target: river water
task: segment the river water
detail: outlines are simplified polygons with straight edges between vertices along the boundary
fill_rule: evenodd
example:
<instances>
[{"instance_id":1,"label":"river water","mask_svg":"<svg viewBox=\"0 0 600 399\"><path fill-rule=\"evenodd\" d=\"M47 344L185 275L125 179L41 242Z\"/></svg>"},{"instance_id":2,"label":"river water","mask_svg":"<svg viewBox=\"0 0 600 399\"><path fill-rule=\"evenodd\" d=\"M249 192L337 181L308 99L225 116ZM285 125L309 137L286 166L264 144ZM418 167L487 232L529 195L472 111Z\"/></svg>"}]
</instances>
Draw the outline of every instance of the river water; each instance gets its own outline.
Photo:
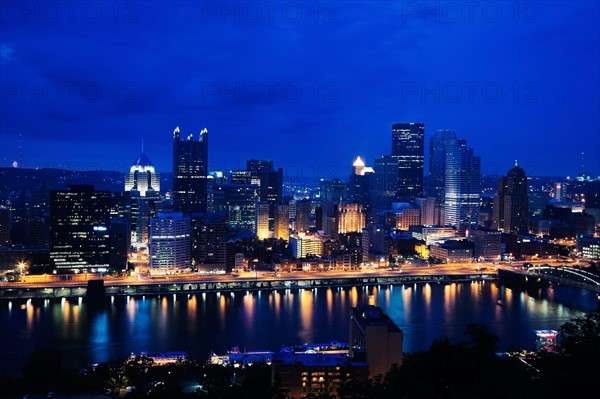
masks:
<instances>
[{"instance_id":1,"label":"river water","mask_svg":"<svg viewBox=\"0 0 600 399\"><path fill-rule=\"evenodd\" d=\"M65 369L82 367L86 364L121 358L144 351L157 352L182 351L199 360L207 360L211 352L222 353L234 346L248 350L278 350L281 346L311 343L348 342L350 308L359 304L372 304L381 307L405 333L404 352L411 352L428 349L434 339L445 336L456 342L463 339L467 323L483 323L500 338L500 350L535 348L535 329L557 329L566 322L596 309L598 305L597 294L564 286L544 287L534 291L508 287L494 280L455 283L408 284L392 286L321 288L253 292L186 294L108 299L103 307L93 309L80 299L0 302L0 373L17 375L34 349L59 350L61 358L61 366Z\"/></svg>"}]
</instances>

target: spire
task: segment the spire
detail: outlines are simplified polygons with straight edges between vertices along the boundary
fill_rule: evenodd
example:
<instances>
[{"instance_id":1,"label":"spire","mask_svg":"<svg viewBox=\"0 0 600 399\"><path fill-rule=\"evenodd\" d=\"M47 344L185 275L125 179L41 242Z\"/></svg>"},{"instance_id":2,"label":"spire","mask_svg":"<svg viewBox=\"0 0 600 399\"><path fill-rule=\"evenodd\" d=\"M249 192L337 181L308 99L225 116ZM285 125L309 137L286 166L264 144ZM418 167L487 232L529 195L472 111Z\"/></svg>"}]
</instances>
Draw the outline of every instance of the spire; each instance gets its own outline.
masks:
<instances>
[{"instance_id":1,"label":"spire","mask_svg":"<svg viewBox=\"0 0 600 399\"><path fill-rule=\"evenodd\" d=\"M515 160L515 167L518 167L518 160Z\"/></svg>"},{"instance_id":2,"label":"spire","mask_svg":"<svg viewBox=\"0 0 600 399\"><path fill-rule=\"evenodd\" d=\"M142 151L140 152L144 153L144 139L141 140L142 147Z\"/></svg>"}]
</instances>

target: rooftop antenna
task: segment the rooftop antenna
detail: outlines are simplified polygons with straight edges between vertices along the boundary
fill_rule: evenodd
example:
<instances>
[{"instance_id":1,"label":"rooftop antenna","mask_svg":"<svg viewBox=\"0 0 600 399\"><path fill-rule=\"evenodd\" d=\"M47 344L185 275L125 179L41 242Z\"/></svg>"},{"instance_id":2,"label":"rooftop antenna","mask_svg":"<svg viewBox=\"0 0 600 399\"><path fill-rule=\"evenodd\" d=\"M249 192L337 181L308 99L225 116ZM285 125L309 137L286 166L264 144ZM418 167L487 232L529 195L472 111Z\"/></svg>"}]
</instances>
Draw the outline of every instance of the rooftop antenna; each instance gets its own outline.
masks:
<instances>
[{"instance_id":1,"label":"rooftop antenna","mask_svg":"<svg viewBox=\"0 0 600 399\"><path fill-rule=\"evenodd\" d=\"M584 152L582 152L581 155L581 170L582 176L583 176L585 172L584 163Z\"/></svg>"},{"instance_id":2,"label":"rooftop antenna","mask_svg":"<svg viewBox=\"0 0 600 399\"><path fill-rule=\"evenodd\" d=\"M144 139L141 140L142 146L142 153L144 153Z\"/></svg>"}]
</instances>

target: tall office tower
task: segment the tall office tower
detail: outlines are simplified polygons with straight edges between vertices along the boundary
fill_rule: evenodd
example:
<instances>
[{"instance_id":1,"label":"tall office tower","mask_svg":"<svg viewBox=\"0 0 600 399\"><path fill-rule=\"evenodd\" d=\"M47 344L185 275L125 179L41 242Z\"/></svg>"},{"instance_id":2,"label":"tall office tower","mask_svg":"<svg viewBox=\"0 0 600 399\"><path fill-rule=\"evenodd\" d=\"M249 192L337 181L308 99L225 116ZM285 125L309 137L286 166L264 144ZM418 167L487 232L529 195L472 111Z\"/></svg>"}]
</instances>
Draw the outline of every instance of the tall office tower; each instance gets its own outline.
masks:
<instances>
[{"instance_id":1,"label":"tall office tower","mask_svg":"<svg viewBox=\"0 0 600 399\"><path fill-rule=\"evenodd\" d=\"M374 160L374 174L371 175L371 205L374 211L382 211L387 209L391 209L392 203L397 200L398 174L398 162L397 158L385 155Z\"/></svg>"},{"instance_id":2,"label":"tall office tower","mask_svg":"<svg viewBox=\"0 0 600 399\"><path fill-rule=\"evenodd\" d=\"M352 172L349 178L349 199L354 202L363 204L366 214L369 215L371 207L371 201L370 184L371 176L374 172L373 167L367 167L360 157L358 157L353 164Z\"/></svg>"},{"instance_id":3,"label":"tall office tower","mask_svg":"<svg viewBox=\"0 0 600 399\"><path fill-rule=\"evenodd\" d=\"M227 217L226 213L211 213L195 213L190 216L190 230L191 250L192 264L200 270L207 271L227 271L226 264Z\"/></svg>"},{"instance_id":4,"label":"tall office tower","mask_svg":"<svg viewBox=\"0 0 600 399\"><path fill-rule=\"evenodd\" d=\"M304 233L310 229L310 219L311 211L312 207L310 201L298 201L296 204L295 229L298 232Z\"/></svg>"},{"instance_id":5,"label":"tall office tower","mask_svg":"<svg viewBox=\"0 0 600 399\"><path fill-rule=\"evenodd\" d=\"M515 162L515 166L509 171L506 177L499 177L498 192L494 198L493 209L492 229L497 230L501 230L507 233L514 231L517 232L528 232L528 184L527 177L524 170L518 166L518 162Z\"/></svg>"},{"instance_id":6,"label":"tall office tower","mask_svg":"<svg viewBox=\"0 0 600 399\"><path fill-rule=\"evenodd\" d=\"M449 130L436 130L431 137L430 142L429 167L428 196L437 198L439 201L443 201L444 197L446 166L446 148L448 144L456 140L456 132Z\"/></svg>"},{"instance_id":7,"label":"tall office tower","mask_svg":"<svg viewBox=\"0 0 600 399\"><path fill-rule=\"evenodd\" d=\"M141 153L136 161L130 168L129 173L125 175L125 191L130 191L134 190L139 192L140 196L144 197L148 191L160 192L160 178L159 173L156 172L154 166L145 154Z\"/></svg>"},{"instance_id":8,"label":"tall office tower","mask_svg":"<svg viewBox=\"0 0 600 399\"><path fill-rule=\"evenodd\" d=\"M267 160L248 160L246 169L250 173L251 179L250 184L259 184L259 193L260 201L265 201L270 204L269 219L269 230L274 231L275 205L282 202L283 173L283 169L279 167L276 171L273 165L273 161Z\"/></svg>"},{"instance_id":9,"label":"tall office tower","mask_svg":"<svg viewBox=\"0 0 600 399\"><path fill-rule=\"evenodd\" d=\"M398 199L402 202L414 203L415 199L423 195L424 159L424 135L425 127L423 123L394 123L392 126L392 156L398 160Z\"/></svg>"},{"instance_id":10,"label":"tall office tower","mask_svg":"<svg viewBox=\"0 0 600 399\"><path fill-rule=\"evenodd\" d=\"M266 201L257 201L255 211L256 219L255 223L256 231L256 235L259 240L270 238L269 222L270 204Z\"/></svg>"},{"instance_id":11,"label":"tall office tower","mask_svg":"<svg viewBox=\"0 0 600 399\"><path fill-rule=\"evenodd\" d=\"M276 171L273 166L273 161L261 160L247 160L247 171L249 171L251 175L251 184L254 184L258 180L260 187L260 201L268 201L272 206L282 201L283 169L279 167Z\"/></svg>"},{"instance_id":12,"label":"tall office tower","mask_svg":"<svg viewBox=\"0 0 600 399\"><path fill-rule=\"evenodd\" d=\"M229 227L233 229L242 229L255 231L256 225L256 204L259 200L259 186L251 184L224 184L218 186L214 194L214 208L216 212L222 212L227 213Z\"/></svg>"},{"instance_id":13,"label":"tall office tower","mask_svg":"<svg viewBox=\"0 0 600 399\"><path fill-rule=\"evenodd\" d=\"M479 156L475 156L472 148L468 147L465 139L458 139L453 141L448 142L446 146L445 199L445 219L447 225L456 226L460 233L464 233L467 227L478 225L479 220L479 213L481 189L481 174L480 167L481 161Z\"/></svg>"},{"instance_id":14,"label":"tall office tower","mask_svg":"<svg viewBox=\"0 0 600 399\"><path fill-rule=\"evenodd\" d=\"M93 272L110 267L110 239L109 235L110 221L110 191L95 190L93 185L69 185L69 191L56 190L50 192L50 253L51 263L56 270L63 272Z\"/></svg>"},{"instance_id":15,"label":"tall office tower","mask_svg":"<svg viewBox=\"0 0 600 399\"><path fill-rule=\"evenodd\" d=\"M366 225L366 218L363 204L357 203L343 203L339 204L335 204L334 212L335 220L335 234L345 234L355 232L362 232L362 230Z\"/></svg>"},{"instance_id":16,"label":"tall office tower","mask_svg":"<svg viewBox=\"0 0 600 399\"><path fill-rule=\"evenodd\" d=\"M136 161L130 168L130 172L125 175L125 192L131 193L125 197L129 202L129 209L131 209L131 220L132 224L131 235L132 242L139 244L148 243L148 233L150 218L156 215L157 205L161 201L160 192L160 177L148 157L142 152Z\"/></svg>"},{"instance_id":17,"label":"tall office tower","mask_svg":"<svg viewBox=\"0 0 600 399\"><path fill-rule=\"evenodd\" d=\"M191 267L191 258L190 254L191 250L190 239L190 218L185 216L180 212L159 212L156 217L151 218L150 225L149 254L150 259L149 264L151 273L160 273L158 274L177 272Z\"/></svg>"},{"instance_id":18,"label":"tall office tower","mask_svg":"<svg viewBox=\"0 0 600 399\"><path fill-rule=\"evenodd\" d=\"M285 204L277 204L275 207L275 219L274 238L278 239L282 239L288 242L289 236L289 205Z\"/></svg>"},{"instance_id":19,"label":"tall office tower","mask_svg":"<svg viewBox=\"0 0 600 399\"><path fill-rule=\"evenodd\" d=\"M227 184L229 178L221 171L210 171L208 175L207 186L207 208L208 212L215 212L214 203L214 194L218 186L222 184Z\"/></svg>"},{"instance_id":20,"label":"tall office tower","mask_svg":"<svg viewBox=\"0 0 600 399\"><path fill-rule=\"evenodd\" d=\"M130 224L128 220L120 217L111 218L110 223L110 267L119 270L125 270L127 267L127 263L129 251L131 244L131 239Z\"/></svg>"},{"instance_id":21,"label":"tall office tower","mask_svg":"<svg viewBox=\"0 0 600 399\"><path fill-rule=\"evenodd\" d=\"M175 211L181 212L185 215L196 212L206 212L207 208L208 166L208 133L207 129L203 129L200 133L198 140L195 140L192 134L182 139L178 126L174 131L173 136L173 201Z\"/></svg>"},{"instance_id":22,"label":"tall office tower","mask_svg":"<svg viewBox=\"0 0 600 399\"><path fill-rule=\"evenodd\" d=\"M329 202L338 203L344 201L348 199L348 185L344 182L339 179L334 179L330 180L320 180L320 198L322 202Z\"/></svg>"}]
</instances>

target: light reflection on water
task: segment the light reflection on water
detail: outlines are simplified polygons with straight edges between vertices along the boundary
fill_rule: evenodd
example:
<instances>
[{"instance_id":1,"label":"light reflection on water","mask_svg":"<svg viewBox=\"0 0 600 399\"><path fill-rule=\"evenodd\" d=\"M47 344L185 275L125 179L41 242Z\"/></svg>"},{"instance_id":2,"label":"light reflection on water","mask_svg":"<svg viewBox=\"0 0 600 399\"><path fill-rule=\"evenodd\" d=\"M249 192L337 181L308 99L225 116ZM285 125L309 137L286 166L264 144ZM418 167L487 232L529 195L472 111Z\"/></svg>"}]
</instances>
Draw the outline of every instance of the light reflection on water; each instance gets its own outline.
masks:
<instances>
[{"instance_id":1,"label":"light reflection on water","mask_svg":"<svg viewBox=\"0 0 600 399\"><path fill-rule=\"evenodd\" d=\"M410 352L427 349L434 339L445 336L455 341L463 339L465 326L469 323L485 323L500 339L501 350L514 347L533 348L535 341L534 329L556 329L565 322L597 308L597 297L594 293L567 287L550 287L528 292L508 288L495 282L475 282L440 284L414 284L398 286L342 287L255 292L192 294L115 298L107 301L105 306L99 309L91 308L79 299L52 301L3 302L0 309L0 373L18 371L34 348L59 348L64 366L71 367L123 357L143 351L186 351L192 356L204 361L212 351L222 352L235 345L250 350L267 349L276 350L283 345L348 340L348 320L350 307L365 303L382 307L405 333L404 350Z\"/></svg>"}]
</instances>

